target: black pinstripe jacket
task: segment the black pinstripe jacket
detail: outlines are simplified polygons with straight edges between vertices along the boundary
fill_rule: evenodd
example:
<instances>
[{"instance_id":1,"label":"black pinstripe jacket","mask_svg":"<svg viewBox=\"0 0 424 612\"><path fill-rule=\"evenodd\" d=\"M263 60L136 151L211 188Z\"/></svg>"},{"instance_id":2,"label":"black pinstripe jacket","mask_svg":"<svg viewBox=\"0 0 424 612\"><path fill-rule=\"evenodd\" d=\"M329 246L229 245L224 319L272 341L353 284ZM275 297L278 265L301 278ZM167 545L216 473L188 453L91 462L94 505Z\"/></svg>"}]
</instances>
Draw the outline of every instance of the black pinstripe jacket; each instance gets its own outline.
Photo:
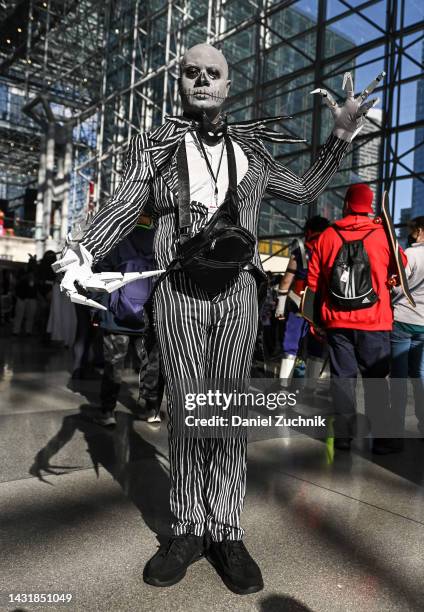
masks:
<instances>
[{"instance_id":1,"label":"black pinstripe jacket","mask_svg":"<svg viewBox=\"0 0 424 612\"><path fill-rule=\"evenodd\" d=\"M92 254L95 262L103 258L117 242L130 232L135 225L142 209L149 203L152 207L155 229L154 255L158 269L165 269L176 256L178 233L178 181L176 155L179 143L193 126L192 122L184 118L169 117L166 122L153 132L134 136L130 142L123 176L113 196L94 218L81 242ZM262 142L260 130L264 122L228 125L228 133L241 147L248 159L248 170L238 186L241 225L256 236L260 206L265 192L293 203L306 204L315 200L337 170L350 143L331 135L320 150L317 160L301 178L273 159ZM203 204L193 202L190 207L193 233L199 231L208 220L208 210ZM263 270L257 248L252 263L261 271ZM278 141L297 141L300 139L285 137Z\"/></svg>"}]
</instances>

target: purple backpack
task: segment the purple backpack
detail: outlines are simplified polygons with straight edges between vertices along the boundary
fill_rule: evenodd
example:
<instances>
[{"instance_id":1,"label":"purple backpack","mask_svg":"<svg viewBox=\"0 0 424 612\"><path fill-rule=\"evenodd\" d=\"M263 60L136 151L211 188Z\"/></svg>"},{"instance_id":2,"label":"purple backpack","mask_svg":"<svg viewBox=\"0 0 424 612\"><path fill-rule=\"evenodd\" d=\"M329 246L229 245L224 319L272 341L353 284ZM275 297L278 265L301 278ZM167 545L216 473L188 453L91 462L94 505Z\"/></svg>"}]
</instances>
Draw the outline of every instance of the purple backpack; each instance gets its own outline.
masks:
<instances>
[{"instance_id":1,"label":"purple backpack","mask_svg":"<svg viewBox=\"0 0 424 612\"><path fill-rule=\"evenodd\" d=\"M109 304L109 308L113 315L117 324L130 328L138 329L143 326L144 320L144 307L150 296L153 286L154 278L148 278L133 282L113 292L110 297ZM135 248L130 239L126 239L119 246L119 256L121 261L116 270L122 273L131 272L142 272L154 269L154 262L152 254L144 254Z\"/></svg>"}]
</instances>

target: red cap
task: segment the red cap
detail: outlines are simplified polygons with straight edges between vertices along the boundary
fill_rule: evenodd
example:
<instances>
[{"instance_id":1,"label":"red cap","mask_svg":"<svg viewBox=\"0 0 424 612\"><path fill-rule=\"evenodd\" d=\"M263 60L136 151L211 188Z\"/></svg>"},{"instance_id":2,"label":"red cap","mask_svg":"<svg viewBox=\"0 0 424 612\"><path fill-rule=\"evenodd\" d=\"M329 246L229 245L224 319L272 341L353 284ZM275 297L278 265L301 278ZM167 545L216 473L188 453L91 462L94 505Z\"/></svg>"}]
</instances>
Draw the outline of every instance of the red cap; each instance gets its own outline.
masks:
<instances>
[{"instance_id":1,"label":"red cap","mask_svg":"<svg viewBox=\"0 0 424 612\"><path fill-rule=\"evenodd\" d=\"M373 192L367 184L353 184L348 189L345 196L345 202L347 209L353 213L373 213L372 204L374 195Z\"/></svg>"}]
</instances>

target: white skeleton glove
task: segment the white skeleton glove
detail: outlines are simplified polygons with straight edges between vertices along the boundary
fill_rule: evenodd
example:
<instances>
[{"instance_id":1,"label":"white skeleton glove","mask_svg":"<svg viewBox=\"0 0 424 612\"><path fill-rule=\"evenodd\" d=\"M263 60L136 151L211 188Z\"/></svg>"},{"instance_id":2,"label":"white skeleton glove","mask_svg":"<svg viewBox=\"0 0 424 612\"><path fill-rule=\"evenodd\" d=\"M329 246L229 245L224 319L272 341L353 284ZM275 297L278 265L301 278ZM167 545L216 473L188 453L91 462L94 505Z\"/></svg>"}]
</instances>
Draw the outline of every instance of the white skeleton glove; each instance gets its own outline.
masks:
<instances>
[{"instance_id":1,"label":"white skeleton glove","mask_svg":"<svg viewBox=\"0 0 424 612\"><path fill-rule=\"evenodd\" d=\"M327 90L318 88L311 92L311 94L320 94L324 102L330 109L334 119L334 126L333 133L336 137L350 142L359 132L364 127L366 114L372 108L379 102L379 98L374 98L368 101L365 100L374 90L385 76L385 72L383 70L355 99L353 79L350 72L345 72L343 80L343 88L346 92L347 98L343 106L339 106L331 95Z\"/></svg>"},{"instance_id":2,"label":"white skeleton glove","mask_svg":"<svg viewBox=\"0 0 424 612\"><path fill-rule=\"evenodd\" d=\"M278 319L280 318L284 318L285 308L288 292L289 291L285 291L286 292L282 293L279 292L277 305L275 313L275 317Z\"/></svg>"},{"instance_id":3,"label":"white skeleton glove","mask_svg":"<svg viewBox=\"0 0 424 612\"><path fill-rule=\"evenodd\" d=\"M93 263L93 258L90 252L80 243L75 246L66 248L61 258L52 265L53 271L57 273L65 273L60 285L61 291L64 291L73 303L79 304L107 311L106 307L80 293L76 284L77 283L83 291L90 291L111 293L132 282L150 277L159 275L165 272L165 270L155 270L143 272L133 272L129 273L109 272L93 273L91 268Z\"/></svg>"},{"instance_id":4,"label":"white skeleton glove","mask_svg":"<svg viewBox=\"0 0 424 612\"><path fill-rule=\"evenodd\" d=\"M103 310L107 310L103 305L79 293L76 282L85 290L94 275L91 268L93 263L93 256L83 245L79 244L73 248L68 247L64 252L61 258L52 264L52 268L55 273L65 273L60 285L60 290L66 293L72 302L97 308Z\"/></svg>"}]
</instances>

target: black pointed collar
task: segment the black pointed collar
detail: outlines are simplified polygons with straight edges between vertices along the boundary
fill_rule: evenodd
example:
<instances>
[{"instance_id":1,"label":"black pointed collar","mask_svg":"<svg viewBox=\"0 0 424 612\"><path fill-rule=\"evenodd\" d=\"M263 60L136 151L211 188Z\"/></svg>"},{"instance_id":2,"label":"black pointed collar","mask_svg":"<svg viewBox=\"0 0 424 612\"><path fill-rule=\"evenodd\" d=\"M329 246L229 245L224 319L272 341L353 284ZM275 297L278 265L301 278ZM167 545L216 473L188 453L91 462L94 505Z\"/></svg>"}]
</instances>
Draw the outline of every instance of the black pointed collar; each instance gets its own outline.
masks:
<instances>
[{"instance_id":1,"label":"black pointed collar","mask_svg":"<svg viewBox=\"0 0 424 612\"><path fill-rule=\"evenodd\" d=\"M270 129L267 124L288 120L291 116L279 116L255 120L249 120L237 122L227 122L226 116L222 121L212 128L217 137L227 134L236 141L242 141L262 155L266 152L270 162L273 162L273 158L267 151L261 141L267 141L275 143L289 143L306 142L305 139L292 135ZM145 150L170 153L174 150L189 131L199 131L201 126L199 121L182 116L167 116L164 124L149 134L149 141L153 144Z\"/></svg>"}]
</instances>

